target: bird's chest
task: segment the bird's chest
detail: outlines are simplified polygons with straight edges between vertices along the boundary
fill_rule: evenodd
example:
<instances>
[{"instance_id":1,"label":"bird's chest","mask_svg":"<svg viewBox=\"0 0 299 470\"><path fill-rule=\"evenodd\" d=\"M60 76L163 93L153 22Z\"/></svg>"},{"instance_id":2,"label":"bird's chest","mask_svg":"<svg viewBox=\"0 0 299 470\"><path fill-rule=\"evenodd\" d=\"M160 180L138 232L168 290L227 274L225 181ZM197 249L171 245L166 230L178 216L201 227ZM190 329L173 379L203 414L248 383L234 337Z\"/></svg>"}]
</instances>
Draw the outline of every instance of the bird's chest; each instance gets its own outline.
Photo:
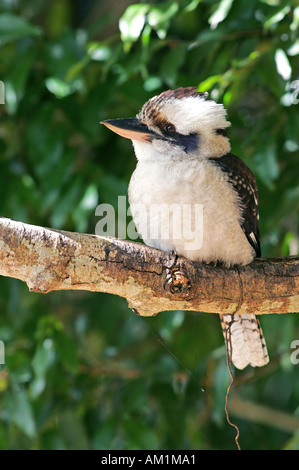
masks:
<instances>
[{"instance_id":1,"label":"bird's chest","mask_svg":"<svg viewBox=\"0 0 299 470\"><path fill-rule=\"evenodd\" d=\"M139 163L131 179L129 190L129 199L132 216L139 232L146 243L159 247L164 247L162 240L166 242L165 249L169 248L168 241L173 240L188 240L195 231L199 233L203 224L203 218L213 211L213 198L206 165L199 162L189 162L189 164L176 162L175 166L151 163ZM160 240L156 244L155 240Z\"/></svg>"},{"instance_id":2,"label":"bird's chest","mask_svg":"<svg viewBox=\"0 0 299 470\"><path fill-rule=\"evenodd\" d=\"M131 211L137 229L146 244L166 251L173 250L189 259L210 261L220 259L225 261L228 265L236 262L243 264L251 261L252 257L251 249L240 226L240 207L238 198L233 188L226 179L226 175L216 166L207 161L177 162L173 166L153 163L139 163L131 179L129 187L129 199Z\"/></svg>"},{"instance_id":3,"label":"bird's chest","mask_svg":"<svg viewBox=\"0 0 299 470\"><path fill-rule=\"evenodd\" d=\"M135 204L143 204L146 212L151 204L176 204L180 205L196 203L201 203L206 205L214 199L215 195L215 187L219 182L219 176L213 172L211 165L207 162L190 162L187 165L185 162L165 165L158 163L138 163L136 170L132 176L129 187L129 199L130 205Z\"/></svg>"}]
</instances>

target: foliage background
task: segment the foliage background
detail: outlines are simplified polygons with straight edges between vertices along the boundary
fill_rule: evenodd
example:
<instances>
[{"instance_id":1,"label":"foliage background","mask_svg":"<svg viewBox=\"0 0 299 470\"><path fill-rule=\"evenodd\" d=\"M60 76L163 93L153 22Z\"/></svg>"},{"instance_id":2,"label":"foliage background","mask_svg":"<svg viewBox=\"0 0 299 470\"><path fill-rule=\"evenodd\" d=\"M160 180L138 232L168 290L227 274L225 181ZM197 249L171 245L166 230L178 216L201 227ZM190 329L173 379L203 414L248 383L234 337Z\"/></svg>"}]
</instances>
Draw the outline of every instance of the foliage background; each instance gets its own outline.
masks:
<instances>
[{"instance_id":1,"label":"foliage background","mask_svg":"<svg viewBox=\"0 0 299 470\"><path fill-rule=\"evenodd\" d=\"M125 1L65 0L0 0L0 79L5 83L5 104L0 105L0 202L1 216L43 226L93 233L96 225L95 207L102 202L112 203L117 210L117 196L126 194L128 182L135 165L131 143L112 134L98 123L105 118L134 116L148 98L168 88L195 85L226 105L232 125L231 140L234 153L242 157L255 173L260 191L261 241L264 257L298 253L298 218L299 210L298 161L299 151L298 138L299 118L295 80L299 79L298 42L299 9L297 1L271 0L186 0L134 3ZM138 318L128 308L125 300L109 295L80 292L67 292L44 295L29 293L25 285L12 279L0 278L0 339L5 343L5 364L0 366L0 449L235 449L234 430L226 423L224 411L225 392L229 381L218 315L166 311L153 318ZM235 390L241 399L260 405L258 416L247 417L245 404L232 419L240 426L240 447L248 449L299 448L299 435L294 430L299 421L299 366L290 363L291 342L299 338L299 317L291 314L263 316L262 322L271 358L270 365L262 369L237 372ZM269 408L294 420L292 427L269 415Z\"/></svg>"}]
</instances>

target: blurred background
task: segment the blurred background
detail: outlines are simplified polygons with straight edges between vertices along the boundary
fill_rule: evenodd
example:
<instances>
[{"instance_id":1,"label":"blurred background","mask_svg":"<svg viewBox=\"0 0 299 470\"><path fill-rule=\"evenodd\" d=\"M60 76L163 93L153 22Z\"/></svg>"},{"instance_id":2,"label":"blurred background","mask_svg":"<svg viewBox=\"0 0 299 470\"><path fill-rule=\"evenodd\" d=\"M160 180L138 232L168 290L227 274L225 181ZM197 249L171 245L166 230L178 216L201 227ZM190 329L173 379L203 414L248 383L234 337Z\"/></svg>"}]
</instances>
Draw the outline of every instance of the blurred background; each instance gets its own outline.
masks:
<instances>
[{"instance_id":1,"label":"blurred background","mask_svg":"<svg viewBox=\"0 0 299 470\"><path fill-rule=\"evenodd\" d=\"M117 211L117 196L126 195L129 178L136 164L132 144L99 125L101 119L135 116L146 100L168 88L194 85L227 107L232 127L230 133L233 152L244 159L255 174L259 186L262 256L285 256L298 253L299 188L298 184L299 130L299 8L296 0L193 0L128 2L124 0L0 0L0 75L3 97L0 107L0 215L28 223L72 231L94 233L96 224L95 207L101 203L111 203ZM227 424L224 411L225 393L229 383L224 344L218 315L177 311L161 313L153 318L138 317L129 309L125 300L112 295L82 292L60 292L43 295L29 292L27 286L19 281L0 277L0 340L5 344L5 364L0 365L0 449L235 449L234 430ZM299 449L299 365L291 362L291 342L299 339L299 315L263 315L261 320L271 359L270 364L262 369L237 371L231 399L231 418L240 428L240 446L245 449Z\"/></svg>"}]
</instances>

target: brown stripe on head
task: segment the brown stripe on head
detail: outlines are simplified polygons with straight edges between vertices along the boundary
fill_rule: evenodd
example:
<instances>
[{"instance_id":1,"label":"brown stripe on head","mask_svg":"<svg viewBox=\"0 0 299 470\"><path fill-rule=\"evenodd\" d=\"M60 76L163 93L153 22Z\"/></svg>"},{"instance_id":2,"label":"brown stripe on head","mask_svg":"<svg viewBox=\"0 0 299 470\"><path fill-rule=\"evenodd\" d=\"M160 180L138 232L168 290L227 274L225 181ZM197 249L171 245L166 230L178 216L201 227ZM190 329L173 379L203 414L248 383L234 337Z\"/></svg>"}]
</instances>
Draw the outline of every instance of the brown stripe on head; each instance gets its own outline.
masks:
<instances>
[{"instance_id":1,"label":"brown stripe on head","mask_svg":"<svg viewBox=\"0 0 299 470\"><path fill-rule=\"evenodd\" d=\"M198 92L196 87L181 87L174 90L168 90L163 92L159 95L154 96L145 103L138 115L139 120L149 125L155 125L157 121L164 119L161 115L161 110L165 102L170 100L175 99L179 100L188 97L202 97L208 95L203 92Z\"/></svg>"},{"instance_id":2,"label":"brown stripe on head","mask_svg":"<svg viewBox=\"0 0 299 470\"><path fill-rule=\"evenodd\" d=\"M193 96L195 97L204 95L205 93L198 92L196 87L181 87L174 90L168 90L160 94L159 96L162 100L175 98L176 99L181 99L186 97Z\"/></svg>"}]
</instances>

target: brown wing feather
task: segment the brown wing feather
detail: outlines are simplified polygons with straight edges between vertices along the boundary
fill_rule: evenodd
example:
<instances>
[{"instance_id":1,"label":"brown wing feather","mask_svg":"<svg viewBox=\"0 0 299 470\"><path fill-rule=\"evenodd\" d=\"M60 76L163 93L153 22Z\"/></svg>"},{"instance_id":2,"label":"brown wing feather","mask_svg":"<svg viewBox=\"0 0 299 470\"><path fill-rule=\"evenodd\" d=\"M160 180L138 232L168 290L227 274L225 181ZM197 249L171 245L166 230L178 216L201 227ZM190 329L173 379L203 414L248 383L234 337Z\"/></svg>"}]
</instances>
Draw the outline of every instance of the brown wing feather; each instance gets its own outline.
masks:
<instances>
[{"instance_id":1,"label":"brown wing feather","mask_svg":"<svg viewBox=\"0 0 299 470\"><path fill-rule=\"evenodd\" d=\"M232 154L228 154L219 158L211 158L228 176L228 180L233 186L237 193L241 203L242 212L241 217L240 224L250 244L254 248L257 257L261 257L261 252L259 236L259 223L258 200L258 189L254 175L244 162L238 157Z\"/></svg>"}]
</instances>

